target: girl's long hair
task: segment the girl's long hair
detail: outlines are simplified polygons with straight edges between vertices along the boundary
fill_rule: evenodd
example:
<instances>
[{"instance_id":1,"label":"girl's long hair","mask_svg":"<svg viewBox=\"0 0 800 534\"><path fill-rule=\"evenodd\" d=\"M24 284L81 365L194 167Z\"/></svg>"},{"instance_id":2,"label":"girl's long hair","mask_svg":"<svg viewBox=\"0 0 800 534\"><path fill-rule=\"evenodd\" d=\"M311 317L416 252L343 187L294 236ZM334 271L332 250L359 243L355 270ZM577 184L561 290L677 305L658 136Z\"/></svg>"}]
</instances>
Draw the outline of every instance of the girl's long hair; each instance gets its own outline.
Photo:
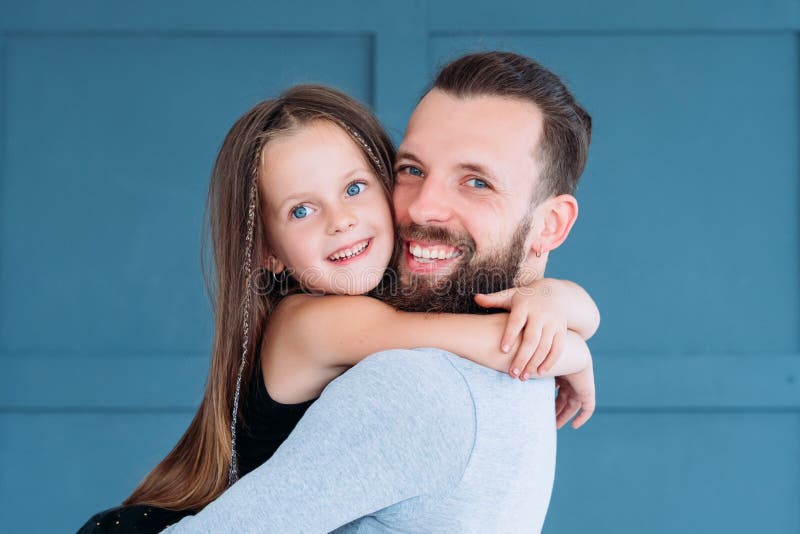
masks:
<instances>
[{"instance_id":1,"label":"girl's long hair","mask_svg":"<svg viewBox=\"0 0 800 534\"><path fill-rule=\"evenodd\" d=\"M262 290L265 284L256 278L271 275L261 267L265 264L266 239L256 185L263 147L271 139L294 132L313 121L327 120L343 128L361 150L366 160L381 181L388 200L392 186L393 144L374 116L353 98L333 89L316 85L300 85L290 89L275 99L261 102L238 119L226 136L215 163L205 207L203 253L210 233L215 268L211 273L202 253L203 272L214 315L214 338L209 372L202 401L188 428L175 446L145 478L125 501L124 505L143 504L176 510L199 510L216 498L227 488L232 454L232 414L240 364L245 353L241 384L250 384L256 371L257 351L270 314L285 292L253 290L258 285ZM247 239L248 211L254 207L255 211L252 240ZM249 300L249 337L245 345L245 308ZM240 403L245 404L248 387L242 386ZM251 258L254 270L247 269L245 258ZM244 423L241 409L237 418L237 427Z\"/></svg>"}]
</instances>

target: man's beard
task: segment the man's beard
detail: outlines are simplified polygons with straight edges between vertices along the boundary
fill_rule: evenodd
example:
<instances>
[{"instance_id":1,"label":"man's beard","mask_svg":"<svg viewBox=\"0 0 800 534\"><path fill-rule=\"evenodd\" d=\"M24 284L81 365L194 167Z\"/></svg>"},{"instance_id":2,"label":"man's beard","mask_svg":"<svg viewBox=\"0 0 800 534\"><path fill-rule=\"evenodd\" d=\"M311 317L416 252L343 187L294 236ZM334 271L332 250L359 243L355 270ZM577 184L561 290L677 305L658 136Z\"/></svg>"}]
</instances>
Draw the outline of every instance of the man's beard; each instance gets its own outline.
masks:
<instances>
[{"instance_id":1,"label":"man's beard","mask_svg":"<svg viewBox=\"0 0 800 534\"><path fill-rule=\"evenodd\" d=\"M426 227L414 224L397 227L397 252L395 265L405 261L405 241L415 240L447 244L458 248L462 251L461 262L451 273L439 276L434 274L422 275L405 272L383 288L377 296L392 306L405 311L447 313L487 313L486 309L479 306L474 302L474 295L480 293L492 293L513 287L518 276L522 261L526 257L524 245L531 226L532 214L528 213L521 222L506 246L487 254L482 258L475 258L475 241L467 234L456 234L442 227Z\"/></svg>"}]
</instances>

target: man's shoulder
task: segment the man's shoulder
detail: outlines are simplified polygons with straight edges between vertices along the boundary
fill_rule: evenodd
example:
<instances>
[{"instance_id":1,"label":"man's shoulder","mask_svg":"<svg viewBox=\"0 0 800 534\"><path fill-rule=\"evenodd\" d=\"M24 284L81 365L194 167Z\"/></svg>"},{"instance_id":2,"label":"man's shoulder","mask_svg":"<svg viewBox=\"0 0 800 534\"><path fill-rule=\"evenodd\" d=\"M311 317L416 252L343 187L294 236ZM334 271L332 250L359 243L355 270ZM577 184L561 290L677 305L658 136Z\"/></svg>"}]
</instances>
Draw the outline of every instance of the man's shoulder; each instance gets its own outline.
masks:
<instances>
[{"instance_id":1,"label":"man's shoulder","mask_svg":"<svg viewBox=\"0 0 800 534\"><path fill-rule=\"evenodd\" d=\"M471 396L474 389L494 388L509 381L506 375L442 349L431 347L424 347L413 349L394 349L380 352L370 355L348 371L346 375L365 377L376 374L391 380L418 386L417 390L427 383L436 388L450 388L467 391Z\"/></svg>"},{"instance_id":2,"label":"man's shoulder","mask_svg":"<svg viewBox=\"0 0 800 534\"><path fill-rule=\"evenodd\" d=\"M440 349L430 348L419 348L415 349L392 349L372 354L357 364L352 370L360 368L371 369L378 368L390 371L400 371L409 372L422 371L427 372L436 371L448 374L455 372L449 360L450 353Z\"/></svg>"},{"instance_id":3,"label":"man's shoulder","mask_svg":"<svg viewBox=\"0 0 800 534\"><path fill-rule=\"evenodd\" d=\"M367 394L371 391L385 399L390 396L403 398L406 402L421 403L429 402L436 396L438 406L444 409L462 409L464 405L472 403L472 396L468 385L461 374L453 365L450 359L451 353L437 349L419 348L421 349L393 349L372 354L332 382L331 387L340 382L342 386L361 389Z\"/></svg>"}]
</instances>

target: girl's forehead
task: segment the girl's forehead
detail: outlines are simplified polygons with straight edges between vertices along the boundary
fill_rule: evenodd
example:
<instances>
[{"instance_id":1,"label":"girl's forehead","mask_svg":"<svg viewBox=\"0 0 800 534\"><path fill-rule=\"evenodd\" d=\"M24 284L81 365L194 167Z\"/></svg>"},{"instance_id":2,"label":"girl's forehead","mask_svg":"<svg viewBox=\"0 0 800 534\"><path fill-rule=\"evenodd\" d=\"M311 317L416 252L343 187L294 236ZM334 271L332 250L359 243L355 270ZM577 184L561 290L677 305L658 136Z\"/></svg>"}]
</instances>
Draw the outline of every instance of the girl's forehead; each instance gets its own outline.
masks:
<instances>
[{"instance_id":1,"label":"girl's forehead","mask_svg":"<svg viewBox=\"0 0 800 534\"><path fill-rule=\"evenodd\" d=\"M259 182L262 193L269 205L277 208L289 199L314 193L321 193L331 188L339 188L348 177L362 173L372 173L363 152L343 129L331 123L321 122L304 127L293 134L278 137L267 142L262 151L259 172Z\"/></svg>"},{"instance_id":2,"label":"girl's forehead","mask_svg":"<svg viewBox=\"0 0 800 534\"><path fill-rule=\"evenodd\" d=\"M262 149L260 165L263 171L268 172L272 169L279 168L297 167L303 169L321 164L333 164L340 161L364 159L360 148L352 138L340 127L328 121L318 120L269 140Z\"/></svg>"}]
</instances>

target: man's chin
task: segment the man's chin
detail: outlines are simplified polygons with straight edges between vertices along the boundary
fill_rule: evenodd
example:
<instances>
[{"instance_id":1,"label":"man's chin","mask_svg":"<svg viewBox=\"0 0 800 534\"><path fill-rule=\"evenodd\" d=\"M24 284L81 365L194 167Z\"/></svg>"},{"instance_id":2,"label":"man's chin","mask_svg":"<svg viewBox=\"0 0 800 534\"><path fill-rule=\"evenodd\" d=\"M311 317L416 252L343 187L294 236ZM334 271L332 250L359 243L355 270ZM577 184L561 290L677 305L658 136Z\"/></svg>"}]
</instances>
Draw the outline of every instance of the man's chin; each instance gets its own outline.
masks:
<instances>
[{"instance_id":1,"label":"man's chin","mask_svg":"<svg viewBox=\"0 0 800 534\"><path fill-rule=\"evenodd\" d=\"M423 269L412 269L406 263L399 268L398 276L401 286L407 288L413 286L419 289L433 289L447 280L451 279L453 274L458 269L458 264L453 262L448 262L448 264L441 265L422 270Z\"/></svg>"}]
</instances>

